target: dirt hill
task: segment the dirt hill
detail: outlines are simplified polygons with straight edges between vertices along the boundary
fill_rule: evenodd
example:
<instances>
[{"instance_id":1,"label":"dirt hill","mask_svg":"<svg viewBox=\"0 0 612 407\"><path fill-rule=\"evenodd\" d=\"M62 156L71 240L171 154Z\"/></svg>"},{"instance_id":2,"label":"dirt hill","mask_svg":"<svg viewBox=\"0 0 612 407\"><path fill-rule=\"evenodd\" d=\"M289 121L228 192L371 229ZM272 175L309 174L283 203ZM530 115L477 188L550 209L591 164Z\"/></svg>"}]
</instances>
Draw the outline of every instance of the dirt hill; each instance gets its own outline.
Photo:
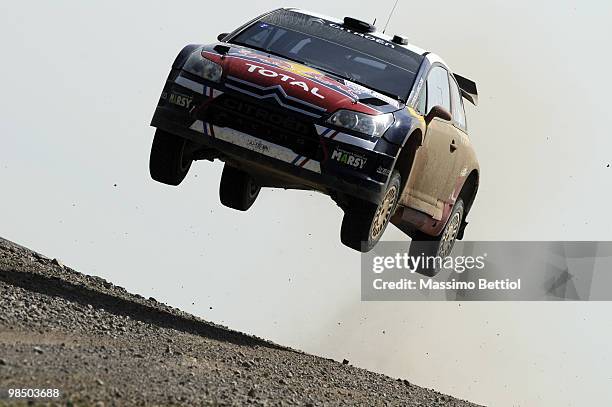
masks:
<instances>
[{"instance_id":1,"label":"dirt hill","mask_svg":"<svg viewBox=\"0 0 612 407\"><path fill-rule=\"evenodd\" d=\"M109 406L114 405L284 405L329 406L335 405L470 406L474 405L412 384L405 380L395 379L345 364L296 351L210 323L156 301L133 294L100 278L81 274L63 264L0 238L0 405L10 403L28 404L29 400L40 404ZM8 398L8 389L59 389L60 398Z\"/></svg>"}]
</instances>

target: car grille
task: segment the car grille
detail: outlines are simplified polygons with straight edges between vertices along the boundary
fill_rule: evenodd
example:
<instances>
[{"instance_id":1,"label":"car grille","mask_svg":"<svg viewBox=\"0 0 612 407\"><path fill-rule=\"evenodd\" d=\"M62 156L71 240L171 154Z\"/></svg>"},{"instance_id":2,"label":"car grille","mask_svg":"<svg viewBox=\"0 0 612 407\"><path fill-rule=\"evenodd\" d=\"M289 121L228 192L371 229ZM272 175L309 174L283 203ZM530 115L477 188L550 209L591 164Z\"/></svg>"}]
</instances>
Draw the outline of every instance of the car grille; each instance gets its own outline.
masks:
<instances>
[{"instance_id":1,"label":"car grille","mask_svg":"<svg viewBox=\"0 0 612 407\"><path fill-rule=\"evenodd\" d=\"M203 118L220 127L228 127L289 148L298 154L315 159L320 159L321 152L319 138L315 130L314 125L286 111L267 105L263 102L245 97L239 97L227 94L223 94L215 99L203 112Z\"/></svg>"}]
</instances>

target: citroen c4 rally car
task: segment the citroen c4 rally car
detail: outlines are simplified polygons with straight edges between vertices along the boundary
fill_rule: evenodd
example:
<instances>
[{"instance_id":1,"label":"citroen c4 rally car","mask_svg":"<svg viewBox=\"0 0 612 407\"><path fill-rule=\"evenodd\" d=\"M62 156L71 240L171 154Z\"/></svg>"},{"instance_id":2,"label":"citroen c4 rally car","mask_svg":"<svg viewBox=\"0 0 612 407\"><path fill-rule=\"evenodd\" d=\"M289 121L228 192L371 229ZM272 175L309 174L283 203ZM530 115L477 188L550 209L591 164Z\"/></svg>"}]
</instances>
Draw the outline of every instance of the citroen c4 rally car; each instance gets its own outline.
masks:
<instances>
[{"instance_id":1,"label":"citroen c4 rally car","mask_svg":"<svg viewBox=\"0 0 612 407\"><path fill-rule=\"evenodd\" d=\"M221 159L225 162L219 190L221 203L242 212L252 206L262 186L314 190L327 194L345 211L340 233L342 242L353 249L367 252L375 245L390 221L417 241L430 242L429 250L440 256L449 254L456 238L462 238L467 216L474 200L479 183L479 167L468 137L463 99L477 104L476 83L452 72L439 56L413 46L405 37L385 35L368 23L347 17L341 20L291 8L283 8L264 14L230 33L219 35L218 42L210 45L188 45L176 56L151 123L156 129L150 156L150 173L154 180L176 186L184 179L193 161Z\"/></svg>"}]
</instances>

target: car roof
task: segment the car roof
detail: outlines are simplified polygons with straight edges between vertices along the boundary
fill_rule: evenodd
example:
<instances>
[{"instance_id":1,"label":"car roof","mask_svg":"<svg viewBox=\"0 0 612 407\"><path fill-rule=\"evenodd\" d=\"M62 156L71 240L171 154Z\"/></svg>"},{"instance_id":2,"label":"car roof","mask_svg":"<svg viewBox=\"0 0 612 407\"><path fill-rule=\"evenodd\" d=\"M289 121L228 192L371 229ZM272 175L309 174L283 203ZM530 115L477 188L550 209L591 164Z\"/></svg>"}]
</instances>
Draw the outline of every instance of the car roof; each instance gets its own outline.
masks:
<instances>
[{"instance_id":1,"label":"car roof","mask_svg":"<svg viewBox=\"0 0 612 407\"><path fill-rule=\"evenodd\" d=\"M339 24L343 24L343 20L333 17L318 13L306 10L299 8L289 7L287 8L282 8L285 10L297 12L317 18L324 19ZM409 43L405 45L395 44L394 45L402 47L420 55L431 54L425 50L413 44ZM377 30L368 34L385 40L391 42L392 42L393 36L388 35L382 32ZM436 56L436 59L440 59L440 58Z\"/></svg>"},{"instance_id":2,"label":"car roof","mask_svg":"<svg viewBox=\"0 0 612 407\"><path fill-rule=\"evenodd\" d=\"M427 63L422 65L417 77L425 75L430 67L435 64L439 64L445 67L450 74L459 82L463 97L475 105L477 105L478 96L476 88L476 84L472 81L462 76L455 74L444 60L438 55L432 52L427 51L409 42L407 45L393 44L404 48L420 55L424 56ZM342 25L344 20L318 13L294 7L283 7L282 10L292 11L318 18L324 19ZM392 42L393 37L377 30L367 34ZM460 84L465 82L469 82L465 85ZM415 80L415 87L417 82Z\"/></svg>"}]
</instances>

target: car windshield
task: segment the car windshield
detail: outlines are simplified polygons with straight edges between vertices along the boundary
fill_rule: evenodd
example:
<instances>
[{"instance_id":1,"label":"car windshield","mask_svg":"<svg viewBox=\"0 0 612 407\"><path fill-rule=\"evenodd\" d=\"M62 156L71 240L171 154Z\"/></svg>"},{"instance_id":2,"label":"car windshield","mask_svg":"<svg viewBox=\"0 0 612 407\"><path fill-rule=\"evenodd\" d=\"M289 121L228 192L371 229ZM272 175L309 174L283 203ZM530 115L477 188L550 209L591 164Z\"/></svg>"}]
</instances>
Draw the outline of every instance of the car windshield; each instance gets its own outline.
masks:
<instances>
[{"instance_id":1,"label":"car windshield","mask_svg":"<svg viewBox=\"0 0 612 407\"><path fill-rule=\"evenodd\" d=\"M376 36L351 30L337 23L293 11L279 10L258 21L234 37L230 42L263 51L311 66L359 84L394 98L405 101L409 94L423 57L403 47Z\"/></svg>"}]
</instances>

